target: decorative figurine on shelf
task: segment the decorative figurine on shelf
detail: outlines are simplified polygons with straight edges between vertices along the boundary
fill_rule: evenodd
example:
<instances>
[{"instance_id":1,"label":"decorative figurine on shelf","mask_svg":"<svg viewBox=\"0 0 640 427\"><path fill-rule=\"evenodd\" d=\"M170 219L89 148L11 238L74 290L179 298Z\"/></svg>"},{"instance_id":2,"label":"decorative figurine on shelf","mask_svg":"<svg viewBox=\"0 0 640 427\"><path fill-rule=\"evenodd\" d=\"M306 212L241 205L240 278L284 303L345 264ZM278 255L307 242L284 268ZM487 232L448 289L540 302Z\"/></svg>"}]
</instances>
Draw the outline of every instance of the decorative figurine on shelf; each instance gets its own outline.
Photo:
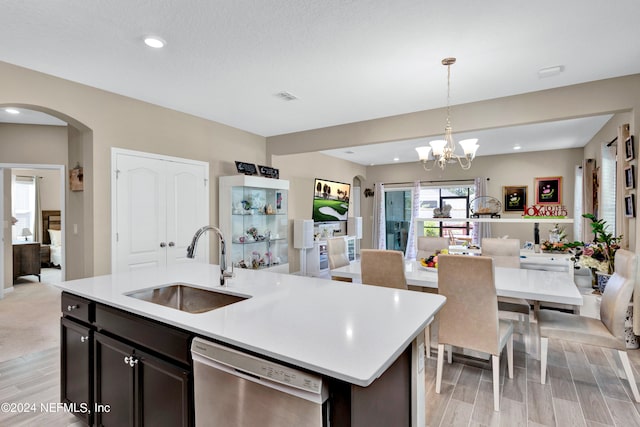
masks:
<instances>
[{"instance_id":1,"label":"decorative figurine on shelf","mask_svg":"<svg viewBox=\"0 0 640 427\"><path fill-rule=\"evenodd\" d=\"M252 254L252 268L254 269L258 269L261 262L260 253L256 251L253 251Z\"/></svg>"},{"instance_id":2,"label":"decorative figurine on shelf","mask_svg":"<svg viewBox=\"0 0 640 427\"><path fill-rule=\"evenodd\" d=\"M434 218L449 218L451 217L450 213L452 208L452 206L445 203L441 208L436 208L433 210L433 214Z\"/></svg>"},{"instance_id":3,"label":"decorative figurine on shelf","mask_svg":"<svg viewBox=\"0 0 640 427\"><path fill-rule=\"evenodd\" d=\"M265 208L265 214L270 215L274 214L274 210L271 204L268 204Z\"/></svg>"},{"instance_id":4,"label":"decorative figurine on shelf","mask_svg":"<svg viewBox=\"0 0 640 427\"><path fill-rule=\"evenodd\" d=\"M258 231L256 227L255 226L251 226L253 227L248 228L246 234L252 237L252 240L257 240L258 236Z\"/></svg>"}]
</instances>

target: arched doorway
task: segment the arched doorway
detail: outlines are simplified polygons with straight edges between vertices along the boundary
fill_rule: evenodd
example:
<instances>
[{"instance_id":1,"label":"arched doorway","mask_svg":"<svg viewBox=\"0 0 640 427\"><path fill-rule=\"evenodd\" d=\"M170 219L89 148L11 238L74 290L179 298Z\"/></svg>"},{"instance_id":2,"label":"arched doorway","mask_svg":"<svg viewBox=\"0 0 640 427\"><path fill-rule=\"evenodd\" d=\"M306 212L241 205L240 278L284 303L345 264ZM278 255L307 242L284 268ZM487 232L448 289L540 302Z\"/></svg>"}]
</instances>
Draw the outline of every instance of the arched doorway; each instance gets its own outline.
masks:
<instances>
[{"instance_id":1,"label":"arched doorway","mask_svg":"<svg viewBox=\"0 0 640 427\"><path fill-rule=\"evenodd\" d=\"M41 106L21 104L1 104L0 109L13 108L25 113L27 120L20 116L9 120L4 114L0 119L0 126L5 144L0 148L2 161L0 168L4 168L2 181L3 196L0 202L0 219L3 224L11 224L10 193L10 174L5 170L14 167L29 168L60 169L61 202L60 200L62 241L64 242L64 259L73 259L73 263L65 262L63 280L90 276L93 272L93 233L92 218L93 214L92 189L89 184L82 192L69 191L67 171L77 165L83 166L85 182L90 184L93 167L93 135L91 129L78 121L60 112ZM0 292L0 299L6 289L11 289L13 278L11 227L3 227L3 243L0 247L0 277L4 280ZM53 126L62 127L56 131L59 139L63 132L63 145L57 145L55 151L45 143L48 129ZM55 124L38 122L34 117L39 115L60 122ZM27 136L31 131L43 137L34 141Z\"/></svg>"}]
</instances>

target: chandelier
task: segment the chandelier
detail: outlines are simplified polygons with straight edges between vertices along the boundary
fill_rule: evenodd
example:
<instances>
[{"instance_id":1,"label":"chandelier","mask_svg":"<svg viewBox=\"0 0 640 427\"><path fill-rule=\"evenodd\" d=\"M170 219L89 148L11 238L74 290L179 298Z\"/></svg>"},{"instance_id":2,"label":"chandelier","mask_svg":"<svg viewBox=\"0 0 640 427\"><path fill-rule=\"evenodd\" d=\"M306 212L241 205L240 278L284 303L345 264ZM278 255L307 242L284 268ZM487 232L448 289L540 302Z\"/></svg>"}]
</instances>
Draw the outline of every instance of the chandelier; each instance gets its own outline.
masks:
<instances>
[{"instance_id":1,"label":"chandelier","mask_svg":"<svg viewBox=\"0 0 640 427\"><path fill-rule=\"evenodd\" d=\"M456 160L462 169L466 170L470 169L472 161L479 146L477 144L478 138L463 140L459 142L464 154L460 155L455 153L456 147L452 134L452 129L450 117L450 67L456 62L456 58L450 57L442 60L442 64L447 66L447 113L444 140L438 140L430 141L428 146L415 147L417 152L425 170L430 171L436 165L443 170L448 163L456 163ZM430 152L432 156L430 159Z\"/></svg>"}]
</instances>

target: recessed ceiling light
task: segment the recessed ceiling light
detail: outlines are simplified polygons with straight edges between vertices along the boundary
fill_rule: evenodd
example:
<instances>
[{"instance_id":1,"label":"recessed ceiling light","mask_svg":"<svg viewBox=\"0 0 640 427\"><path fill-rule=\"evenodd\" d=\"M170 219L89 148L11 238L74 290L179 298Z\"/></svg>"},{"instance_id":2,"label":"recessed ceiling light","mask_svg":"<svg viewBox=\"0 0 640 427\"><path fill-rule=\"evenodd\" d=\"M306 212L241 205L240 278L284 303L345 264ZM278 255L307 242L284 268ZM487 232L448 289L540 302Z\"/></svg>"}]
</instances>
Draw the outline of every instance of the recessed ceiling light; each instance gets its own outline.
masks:
<instances>
[{"instance_id":1,"label":"recessed ceiling light","mask_svg":"<svg viewBox=\"0 0 640 427\"><path fill-rule=\"evenodd\" d=\"M394 157L393 161L394 160L396 162L400 160L398 157Z\"/></svg>"},{"instance_id":2,"label":"recessed ceiling light","mask_svg":"<svg viewBox=\"0 0 640 427\"><path fill-rule=\"evenodd\" d=\"M12 108L5 108L5 112L16 115L16 114L20 114L20 111L16 109Z\"/></svg>"},{"instance_id":3,"label":"recessed ceiling light","mask_svg":"<svg viewBox=\"0 0 640 427\"><path fill-rule=\"evenodd\" d=\"M166 43L164 40L158 37L154 36L147 36L149 37L145 37L144 42L147 46L158 49L164 47Z\"/></svg>"},{"instance_id":4,"label":"recessed ceiling light","mask_svg":"<svg viewBox=\"0 0 640 427\"><path fill-rule=\"evenodd\" d=\"M556 65L558 66L554 66L540 69L538 72L538 75L540 78L549 77L559 74L564 71L564 66L562 65Z\"/></svg>"},{"instance_id":5,"label":"recessed ceiling light","mask_svg":"<svg viewBox=\"0 0 640 427\"><path fill-rule=\"evenodd\" d=\"M522 147L521 146L516 144L516 145L513 146L513 150L520 150Z\"/></svg>"}]
</instances>

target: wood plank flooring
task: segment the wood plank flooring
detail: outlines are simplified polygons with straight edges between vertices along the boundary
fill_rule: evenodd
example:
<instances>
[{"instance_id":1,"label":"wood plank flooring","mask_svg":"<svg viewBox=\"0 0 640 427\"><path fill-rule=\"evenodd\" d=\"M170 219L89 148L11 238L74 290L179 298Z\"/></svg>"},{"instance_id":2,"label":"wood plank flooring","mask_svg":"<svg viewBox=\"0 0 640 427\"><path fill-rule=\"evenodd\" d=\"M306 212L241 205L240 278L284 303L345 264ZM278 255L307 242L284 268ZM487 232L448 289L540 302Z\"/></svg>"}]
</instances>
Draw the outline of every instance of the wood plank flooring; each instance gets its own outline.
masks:
<instances>
[{"instance_id":1,"label":"wood plank flooring","mask_svg":"<svg viewBox=\"0 0 640 427\"><path fill-rule=\"evenodd\" d=\"M78 418L53 405L47 405L59 402L60 390L59 349L56 347L51 349L29 354L24 356L0 363L0 426L20 427L25 426L65 427L69 426L78 427L84 425ZM13 405L8 411L5 406L6 404Z\"/></svg>"},{"instance_id":2,"label":"wood plank flooring","mask_svg":"<svg viewBox=\"0 0 640 427\"><path fill-rule=\"evenodd\" d=\"M550 339L547 384L540 384L540 365L536 357L537 347L536 327L534 322L529 332L534 335L528 337L527 354L522 336L514 335L514 379L506 378L506 357L501 357L501 412L493 412L492 379L490 366L455 362L450 365L445 363L441 394L435 394L436 358L427 359L426 386L426 425L431 427L442 426L583 426L587 427L606 426L640 426L640 405L632 402L631 392L615 351ZM37 411L26 413L9 413L0 410L0 426L82 426L81 421L64 411L45 413L40 410L40 403L59 402L59 349L57 345L43 351L35 345L26 350L24 355L0 362L0 403L33 403L37 405ZM33 319L36 325L45 322L58 323L59 300L54 300L56 314L52 317L44 307L31 311L42 314L39 319ZM640 350L630 350L628 354L638 382L640 382ZM13 334L11 339L2 342L5 348L13 348L25 341L22 334ZM6 309L10 298L6 298L0 308ZM59 330L56 325L54 340L58 339Z\"/></svg>"},{"instance_id":3,"label":"wood plank flooring","mask_svg":"<svg viewBox=\"0 0 640 427\"><path fill-rule=\"evenodd\" d=\"M506 374L506 356L501 357L501 411L493 412L492 376L489 364L465 364L458 362L448 365L445 360L441 393L435 394L436 357L427 358L426 385L426 410L427 426L433 427L444 426L575 426L592 427L601 426L640 427L640 404L635 403L615 351L557 340L549 340L547 385L540 384L540 368L535 337L531 338L527 354L521 337L514 335L514 378L510 380ZM640 378L640 350L629 350L629 355L637 382ZM535 324L532 324L531 333L536 334Z\"/></svg>"}]
</instances>

